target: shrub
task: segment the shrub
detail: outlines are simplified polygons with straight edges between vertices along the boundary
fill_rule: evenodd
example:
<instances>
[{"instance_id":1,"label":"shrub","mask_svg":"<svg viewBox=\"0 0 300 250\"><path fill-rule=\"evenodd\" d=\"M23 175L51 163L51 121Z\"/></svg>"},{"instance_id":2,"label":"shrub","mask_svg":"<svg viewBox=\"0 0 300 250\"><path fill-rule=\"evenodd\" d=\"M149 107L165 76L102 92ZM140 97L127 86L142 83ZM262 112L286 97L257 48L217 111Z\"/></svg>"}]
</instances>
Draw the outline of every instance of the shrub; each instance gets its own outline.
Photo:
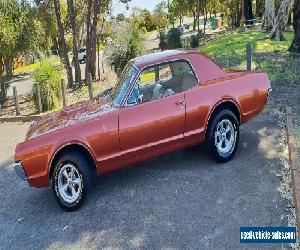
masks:
<instances>
[{"instance_id":1,"label":"shrub","mask_svg":"<svg viewBox=\"0 0 300 250\"><path fill-rule=\"evenodd\" d=\"M37 86L41 87L40 88L42 107L43 111L51 110L60 106L60 99L61 95L60 88L60 82L62 75L62 70L61 65L56 64L53 60L48 59L41 62L40 67L34 71L33 76L35 82L33 87L31 97L36 100L37 93Z\"/></svg>"},{"instance_id":2,"label":"shrub","mask_svg":"<svg viewBox=\"0 0 300 250\"><path fill-rule=\"evenodd\" d=\"M112 44L108 45L104 53L109 63L114 66L116 72L118 67L122 71L128 62L132 59L145 53L145 40L142 32L136 22L132 22L128 23L125 22L124 24L120 26L116 36Z\"/></svg>"},{"instance_id":3,"label":"shrub","mask_svg":"<svg viewBox=\"0 0 300 250\"><path fill-rule=\"evenodd\" d=\"M193 48L195 48L199 46L199 39L197 35L192 35L191 38L190 42L190 46Z\"/></svg>"},{"instance_id":4,"label":"shrub","mask_svg":"<svg viewBox=\"0 0 300 250\"><path fill-rule=\"evenodd\" d=\"M173 49L180 48L182 47L181 38L181 31L177 28L172 28L168 31L167 38L167 45L168 49Z\"/></svg>"},{"instance_id":5,"label":"shrub","mask_svg":"<svg viewBox=\"0 0 300 250\"><path fill-rule=\"evenodd\" d=\"M162 29L159 33L159 38L160 42L159 43L159 47L162 51L167 49L166 33L165 35L165 33Z\"/></svg>"}]
</instances>

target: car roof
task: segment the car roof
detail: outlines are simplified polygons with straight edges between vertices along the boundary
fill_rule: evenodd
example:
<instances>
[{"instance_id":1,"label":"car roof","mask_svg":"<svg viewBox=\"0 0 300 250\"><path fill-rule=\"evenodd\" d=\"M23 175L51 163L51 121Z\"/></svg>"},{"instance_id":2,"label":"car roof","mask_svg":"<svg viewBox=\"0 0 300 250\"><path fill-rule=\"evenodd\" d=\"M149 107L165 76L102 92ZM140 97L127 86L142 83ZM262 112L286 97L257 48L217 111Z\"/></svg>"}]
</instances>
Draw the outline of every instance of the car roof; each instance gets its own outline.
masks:
<instances>
[{"instance_id":1,"label":"car roof","mask_svg":"<svg viewBox=\"0 0 300 250\"><path fill-rule=\"evenodd\" d=\"M202 55L204 55L200 52L195 50L188 50L178 49L176 50L166 50L161 52L157 52L141 56L131 60L131 64L132 63L140 69L145 67L148 66L174 60L187 59L188 59L189 55L195 54Z\"/></svg>"}]
</instances>

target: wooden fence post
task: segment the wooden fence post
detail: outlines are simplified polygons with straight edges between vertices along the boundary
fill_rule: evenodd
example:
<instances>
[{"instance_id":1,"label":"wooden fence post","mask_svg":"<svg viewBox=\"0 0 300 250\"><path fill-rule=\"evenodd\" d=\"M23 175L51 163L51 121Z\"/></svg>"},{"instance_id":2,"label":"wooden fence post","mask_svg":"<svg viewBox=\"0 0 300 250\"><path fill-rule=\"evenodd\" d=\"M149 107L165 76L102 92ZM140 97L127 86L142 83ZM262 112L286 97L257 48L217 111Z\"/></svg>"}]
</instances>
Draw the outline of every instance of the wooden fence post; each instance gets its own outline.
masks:
<instances>
[{"instance_id":1,"label":"wooden fence post","mask_svg":"<svg viewBox=\"0 0 300 250\"><path fill-rule=\"evenodd\" d=\"M61 79L61 89L62 97L63 107L66 107L67 106L66 95L66 88L64 79Z\"/></svg>"},{"instance_id":2,"label":"wooden fence post","mask_svg":"<svg viewBox=\"0 0 300 250\"><path fill-rule=\"evenodd\" d=\"M117 78L119 78L121 73L121 71L119 67L117 69Z\"/></svg>"},{"instance_id":3,"label":"wooden fence post","mask_svg":"<svg viewBox=\"0 0 300 250\"><path fill-rule=\"evenodd\" d=\"M37 85L37 99L36 101L38 113L42 113L42 107L41 96L40 87L41 86Z\"/></svg>"},{"instance_id":4,"label":"wooden fence post","mask_svg":"<svg viewBox=\"0 0 300 250\"><path fill-rule=\"evenodd\" d=\"M89 93L89 99L92 100L93 100L93 85L91 73L88 73L87 76L87 81Z\"/></svg>"},{"instance_id":5,"label":"wooden fence post","mask_svg":"<svg viewBox=\"0 0 300 250\"><path fill-rule=\"evenodd\" d=\"M18 98L16 86L13 86L13 91L14 99L15 103L16 115L20 115L20 111L19 106Z\"/></svg>"},{"instance_id":6,"label":"wooden fence post","mask_svg":"<svg viewBox=\"0 0 300 250\"><path fill-rule=\"evenodd\" d=\"M2 104L0 102L0 116L2 116Z\"/></svg>"},{"instance_id":7,"label":"wooden fence post","mask_svg":"<svg viewBox=\"0 0 300 250\"><path fill-rule=\"evenodd\" d=\"M105 73L104 68L104 62L102 60L102 69L103 73Z\"/></svg>"},{"instance_id":8,"label":"wooden fence post","mask_svg":"<svg viewBox=\"0 0 300 250\"><path fill-rule=\"evenodd\" d=\"M252 65L251 66L252 58L252 50L251 43L247 43L246 48L246 59L247 67L247 71L251 71Z\"/></svg>"}]
</instances>

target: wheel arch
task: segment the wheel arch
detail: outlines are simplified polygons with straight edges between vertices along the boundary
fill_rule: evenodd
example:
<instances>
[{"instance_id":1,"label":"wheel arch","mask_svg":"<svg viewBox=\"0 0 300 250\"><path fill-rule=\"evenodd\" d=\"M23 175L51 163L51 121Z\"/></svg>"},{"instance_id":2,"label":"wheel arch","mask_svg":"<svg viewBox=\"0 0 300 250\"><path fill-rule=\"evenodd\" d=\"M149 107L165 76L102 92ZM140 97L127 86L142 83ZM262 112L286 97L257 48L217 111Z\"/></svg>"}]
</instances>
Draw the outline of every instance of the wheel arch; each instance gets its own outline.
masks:
<instances>
[{"instance_id":1,"label":"wheel arch","mask_svg":"<svg viewBox=\"0 0 300 250\"><path fill-rule=\"evenodd\" d=\"M205 134L210 123L216 114L217 114L222 110L227 109L234 113L239 123L241 123L241 113L240 108L237 102L231 99L227 99L219 102L214 105L210 112L206 123Z\"/></svg>"},{"instance_id":2,"label":"wheel arch","mask_svg":"<svg viewBox=\"0 0 300 250\"><path fill-rule=\"evenodd\" d=\"M88 161L90 166L91 166L92 170L97 171L97 166L96 161L91 150L85 145L79 142L73 142L75 143L71 143L65 144L59 147L54 153L50 161L49 166L48 176L49 180L51 179L55 168L55 166L60 157L65 153L69 151L76 151L81 153L85 156Z\"/></svg>"}]
</instances>

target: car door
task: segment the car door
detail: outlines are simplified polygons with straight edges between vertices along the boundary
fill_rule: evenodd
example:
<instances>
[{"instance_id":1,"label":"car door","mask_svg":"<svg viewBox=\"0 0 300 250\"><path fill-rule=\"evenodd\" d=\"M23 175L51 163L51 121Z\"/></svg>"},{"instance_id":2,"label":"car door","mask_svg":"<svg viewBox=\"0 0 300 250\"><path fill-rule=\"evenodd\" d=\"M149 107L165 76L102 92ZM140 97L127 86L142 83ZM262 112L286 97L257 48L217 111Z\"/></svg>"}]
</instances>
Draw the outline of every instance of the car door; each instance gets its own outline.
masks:
<instances>
[{"instance_id":1,"label":"car door","mask_svg":"<svg viewBox=\"0 0 300 250\"><path fill-rule=\"evenodd\" d=\"M119 116L119 132L121 151L123 159L142 156L152 152L155 150L161 150L178 143L182 142L184 129L185 117L185 110L184 91L167 96L162 96L159 98L147 100L143 103L139 103L131 106L126 104L120 111ZM139 90L141 86L138 79L135 86L133 89ZM151 85L145 86L146 91L151 90ZM156 81L153 85L154 90L157 80L158 76L154 76ZM132 98L133 93L128 99Z\"/></svg>"}]
</instances>

